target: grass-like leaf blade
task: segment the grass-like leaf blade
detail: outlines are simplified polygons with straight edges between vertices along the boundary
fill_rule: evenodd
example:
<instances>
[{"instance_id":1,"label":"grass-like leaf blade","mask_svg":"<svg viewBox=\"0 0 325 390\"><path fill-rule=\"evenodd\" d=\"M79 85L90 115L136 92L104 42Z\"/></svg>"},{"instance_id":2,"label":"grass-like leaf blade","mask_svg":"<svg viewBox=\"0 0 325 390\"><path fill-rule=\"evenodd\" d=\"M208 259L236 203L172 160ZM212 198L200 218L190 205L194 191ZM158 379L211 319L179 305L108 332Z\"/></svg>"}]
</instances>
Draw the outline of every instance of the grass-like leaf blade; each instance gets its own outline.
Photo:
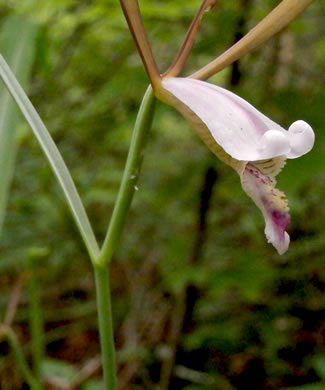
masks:
<instances>
[{"instance_id":1,"label":"grass-like leaf blade","mask_svg":"<svg viewBox=\"0 0 325 390\"><path fill-rule=\"evenodd\" d=\"M4 58L0 54L0 76L17 104L40 144L63 190L79 230L92 260L96 259L99 254L99 247L83 205L69 171L60 153L47 129L27 96L7 64Z\"/></svg>"}]
</instances>

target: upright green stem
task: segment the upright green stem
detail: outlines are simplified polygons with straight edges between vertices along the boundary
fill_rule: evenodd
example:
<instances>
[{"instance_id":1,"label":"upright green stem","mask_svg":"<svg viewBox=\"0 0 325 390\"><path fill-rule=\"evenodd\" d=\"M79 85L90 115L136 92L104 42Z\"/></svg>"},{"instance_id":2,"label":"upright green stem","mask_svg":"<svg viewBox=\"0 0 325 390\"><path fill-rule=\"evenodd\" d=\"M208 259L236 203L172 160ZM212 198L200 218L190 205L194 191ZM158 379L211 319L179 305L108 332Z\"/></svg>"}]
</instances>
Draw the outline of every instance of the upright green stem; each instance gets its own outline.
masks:
<instances>
[{"instance_id":1,"label":"upright green stem","mask_svg":"<svg viewBox=\"0 0 325 390\"><path fill-rule=\"evenodd\" d=\"M143 149L147 135L150 129L152 122L155 104L155 97L151 86L149 86L143 98L138 114L135 125L125 168L118 195L103 246L99 258L93 262L101 265L109 263L117 245L120 236L125 223L126 219L133 196L137 188L136 186L143 158Z\"/></svg>"},{"instance_id":2,"label":"upright green stem","mask_svg":"<svg viewBox=\"0 0 325 390\"><path fill-rule=\"evenodd\" d=\"M31 253L28 259L28 268L30 273L28 282L29 300L29 323L31 338L31 345L33 364L33 368L34 374L37 380L41 383L41 364L43 359L44 353L44 340L43 321L41 305L40 286L38 275L37 276L38 270L37 264L38 257Z\"/></svg>"},{"instance_id":3,"label":"upright green stem","mask_svg":"<svg viewBox=\"0 0 325 390\"><path fill-rule=\"evenodd\" d=\"M100 341L102 356L102 366L105 386L105 390L116 390L116 366L115 355L114 340L112 316L110 292L109 275L108 266L95 265L94 268L96 288L97 298L97 303L99 326Z\"/></svg>"},{"instance_id":4,"label":"upright green stem","mask_svg":"<svg viewBox=\"0 0 325 390\"><path fill-rule=\"evenodd\" d=\"M116 390L116 367L114 341L109 278L109 264L126 221L127 216L136 187L143 157L143 149L147 135L150 129L154 112L155 98L151 86L149 86L145 94L139 110L132 137L127 160L120 188L104 243L99 257L93 260L95 277L99 326L100 340L102 356L102 362L105 390Z\"/></svg>"}]
</instances>

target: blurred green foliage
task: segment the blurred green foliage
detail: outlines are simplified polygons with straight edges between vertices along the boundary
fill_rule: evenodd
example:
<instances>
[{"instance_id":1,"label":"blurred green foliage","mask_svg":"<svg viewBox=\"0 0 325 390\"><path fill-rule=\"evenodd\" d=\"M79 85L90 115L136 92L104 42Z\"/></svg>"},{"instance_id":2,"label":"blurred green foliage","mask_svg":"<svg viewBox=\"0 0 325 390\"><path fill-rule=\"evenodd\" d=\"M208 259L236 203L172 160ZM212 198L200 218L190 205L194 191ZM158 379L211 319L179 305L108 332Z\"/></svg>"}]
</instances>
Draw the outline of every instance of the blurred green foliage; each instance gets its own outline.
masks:
<instances>
[{"instance_id":1,"label":"blurred green foliage","mask_svg":"<svg viewBox=\"0 0 325 390\"><path fill-rule=\"evenodd\" d=\"M21 84L26 87L33 61L36 31L36 25L27 21L24 17L14 15L7 18L5 22L1 25L0 36L0 46L2 55L7 59L9 65L15 73ZM0 116L1 120L0 133L1 144L0 145L0 168L1 176L0 199L0 237L1 235L2 227L7 207L7 200L14 168L17 145L16 129L20 118L16 104L6 89L2 87L0 98Z\"/></svg>"},{"instance_id":2,"label":"blurred green foliage","mask_svg":"<svg viewBox=\"0 0 325 390\"><path fill-rule=\"evenodd\" d=\"M316 2L284 31L261 48L239 61L240 82L232 89L285 127L300 118L312 124L316 134L316 145L312 152L298 160L290 160L279 177L279 187L286 192L290 205L292 220L289 231L292 242L288 253L280 258L265 241L263 219L255 206L243 192L236 174L217 160L204 146L188 123L169 107L159 105L146 151L143 169L131 212L112 269L113 303L119 363L120 389L166 389L168 375L170 389L266 389L317 390L325 388L324 361L325 331L325 277L324 258L325 242L324 109L325 99L325 52L324 3ZM0 0L0 24L10 15L21 15L39 25L36 58L29 95L56 142L72 173L98 237L103 239L121 178L135 117L148 81L117 1L33 0ZM89 260L59 188L39 146L26 124L19 127L19 152L0 249L0 315L4 317L13 286L25 268L29 250L41 250L45 257L40 267L48 355L71 365L72 373L79 370L99 353L93 280ZM237 33L252 28L278 1L220 0L219 5L204 17L201 30L185 73L198 69L232 44ZM170 64L199 5L199 0L144 0L139 3L161 72ZM0 389L22 389L22 384L6 345L2 342L0 353ZM23 289L15 319L15 328L28 355L27 299ZM98 388L98 368L82 381L82 389ZM231 67L212 78L217 84L230 87ZM203 212L204 188L211 186L211 200ZM207 173L212 167L215 171L213 181ZM175 353L175 363L168 369Z\"/></svg>"}]
</instances>

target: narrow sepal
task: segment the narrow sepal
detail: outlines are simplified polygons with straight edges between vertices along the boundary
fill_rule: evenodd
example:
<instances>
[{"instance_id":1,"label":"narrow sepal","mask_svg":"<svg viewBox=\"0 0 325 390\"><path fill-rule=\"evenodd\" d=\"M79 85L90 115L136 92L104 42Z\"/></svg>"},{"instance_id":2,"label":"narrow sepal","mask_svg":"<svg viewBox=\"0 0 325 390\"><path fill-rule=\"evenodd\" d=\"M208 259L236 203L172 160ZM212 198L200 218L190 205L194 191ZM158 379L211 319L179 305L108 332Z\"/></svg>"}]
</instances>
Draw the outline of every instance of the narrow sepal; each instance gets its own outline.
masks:
<instances>
[{"instance_id":1,"label":"narrow sepal","mask_svg":"<svg viewBox=\"0 0 325 390\"><path fill-rule=\"evenodd\" d=\"M121 5L130 30L135 42L145 68L149 77L151 83L153 87L160 86L160 77L159 70L152 52L151 46L148 39L137 0L120 0Z\"/></svg>"},{"instance_id":2,"label":"narrow sepal","mask_svg":"<svg viewBox=\"0 0 325 390\"><path fill-rule=\"evenodd\" d=\"M163 75L163 77L175 77L179 75L183 69L190 54L193 46L195 42L196 36L198 32L203 15L206 12L213 8L216 4L218 0L203 0L201 5L195 17L192 22L186 35L183 43L176 55L174 60L170 66L167 70Z\"/></svg>"},{"instance_id":3,"label":"narrow sepal","mask_svg":"<svg viewBox=\"0 0 325 390\"><path fill-rule=\"evenodd\" d=\"M238 42L207 65L190 76L192 78L203 80L207 79L258 47L280 31L299 15L301 12L311 4L313 0L281 0L283 1L257 25L250 31Z\"/></svg>"}]
</instances>

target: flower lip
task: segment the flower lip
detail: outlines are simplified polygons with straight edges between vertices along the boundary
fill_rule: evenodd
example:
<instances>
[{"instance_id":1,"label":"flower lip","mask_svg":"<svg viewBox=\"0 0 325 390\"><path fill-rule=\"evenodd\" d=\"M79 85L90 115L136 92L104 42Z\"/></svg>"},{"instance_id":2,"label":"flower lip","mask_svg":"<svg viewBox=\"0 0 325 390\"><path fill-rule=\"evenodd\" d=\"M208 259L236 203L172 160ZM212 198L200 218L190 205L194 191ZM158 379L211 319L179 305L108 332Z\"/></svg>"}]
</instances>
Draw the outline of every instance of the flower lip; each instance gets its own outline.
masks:
<instances>
[{"instance_id":1,"label":"flower lip","mask_svg":"<svg viewBox=\"0 0 325 390\"><path fill-rule=\"evenodd\" d=\"M286 231L286 229L290 222L290 217L287 202L284 193L283 193L275 187L275 181L269 176L263 173L260 166L256 165L253 163L248 163L245 168L241 176L242 187L247 194L252 199L263 214L265 221L265 234L268 242L272 244L277 250L279 254L285 253L288 248L291 239Z\"/></svg>"},{"instance_id":2,"label":"flower lip","mask_svg":"<svg viewBox=\"0 0 325 390\"><path fill-rule=\"evenodd\" d=\"M284 155L289 158L296 158L310 151L314 142L314 133L311 127L305 122L300 120L292 124L288 131L283 128L260 112L244 99L225 89L203 81L187 78L171 78L162 79L162 87L176 97L181 104L194 113L209 130L216 142L233 158L244 161L258 161Z\"/></svg>"}]
</instances>

